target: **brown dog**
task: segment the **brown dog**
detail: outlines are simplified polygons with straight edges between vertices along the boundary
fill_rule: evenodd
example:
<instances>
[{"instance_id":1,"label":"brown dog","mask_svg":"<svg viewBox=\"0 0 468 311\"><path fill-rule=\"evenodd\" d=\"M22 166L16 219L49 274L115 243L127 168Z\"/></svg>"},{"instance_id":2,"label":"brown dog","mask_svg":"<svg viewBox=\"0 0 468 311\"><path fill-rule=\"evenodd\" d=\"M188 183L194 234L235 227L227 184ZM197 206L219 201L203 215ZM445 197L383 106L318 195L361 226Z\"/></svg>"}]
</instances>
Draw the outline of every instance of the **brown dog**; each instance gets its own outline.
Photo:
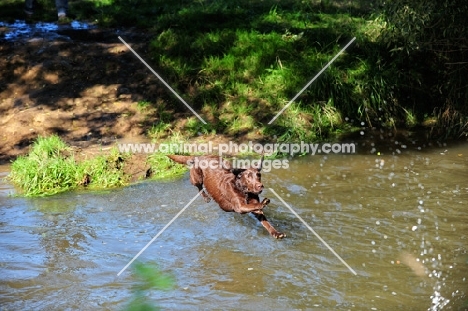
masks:
<instances>
[{"instance_id":1,"label":"brown dog","mask_svg":"<svg viewBox=\"0 0 468 311\"><path fill-rule=\"evenodd\" d=\"M271 201L265 197L260 203L259 195L262 191L264 187L261 181L261 171L263 156L258 167L252 167L245 169L233 168L228 161L216 156L194 156L168 155L169 158L178 163L182 164L186 164L190 166L190 180L192 184L198 188L206 202L210 201L210 195L225 212L236 212L241 214L248 213L252 213L268 231L272 236L278 239L285 237L285 234L278 232L268 221L264 215L262 210Z\"/></svg>"}]
</instances>

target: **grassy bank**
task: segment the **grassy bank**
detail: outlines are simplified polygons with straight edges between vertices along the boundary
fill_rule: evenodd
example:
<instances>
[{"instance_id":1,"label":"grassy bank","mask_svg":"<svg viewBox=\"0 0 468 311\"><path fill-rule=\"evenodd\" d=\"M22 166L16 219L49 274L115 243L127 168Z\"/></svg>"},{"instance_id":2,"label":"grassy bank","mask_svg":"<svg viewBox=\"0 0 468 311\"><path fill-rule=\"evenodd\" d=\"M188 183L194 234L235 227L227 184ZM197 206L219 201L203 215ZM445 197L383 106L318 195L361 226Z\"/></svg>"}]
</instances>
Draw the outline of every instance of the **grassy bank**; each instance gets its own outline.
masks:
<instances>
[{"instance_id":1,"label":"grassy bank","mask_svg":"<svg viewBox=\"0 0 468 311\"><path fill-rule=\"evenodd\" d=\"M367 80L368 71L372 69L363 56L371 32L377 27L366 22L371 13L363 8L347 6L341 10L337 7L296 1L277 2L241 1L234 4L223 1L187 2L177 5L163 6L150 28L156 33L148 56L154 66L193 106L209 124L205 126L189 113L186 119L172 117L162 118L157 122L158 135L171 135L175 127L185 135L207 134L218 133L236 138L287 141L313 141L333 138L357 125L369 108L378 109L379 104L366 101L381 87L370 85ZM358 38L356 44L350 48L350 52L342 56L271 125L267 124L335 54L354 36ZM169 94L164 100L169 108L179 112L184 110L180 103Z\"/></svg>"},{"instance_id":2,"label":"grassy bank","mask_svg":"<svg viewBox=\"0 0 468 311\"><path fill-rule=\"evenodd\" d=\"M432 124L431 132L438 137L457 137L467 132L467 89L462 76L466 73L467 29L461 22L468 12L468 4L462 0L426 1L412 1L398 0L389 2L361 1L240 1L232 2L219 0L166 2L162 1L143 1L133 6L130 16L126 10L131 3L124 0L115 0L106 5L101 3L99 21L106 25L131 25L149 29L155 33L148 56L152 64L211 125L203 125L188 113L188 120L177 118L161 118L156 125L158 129L182 128L185 133L220 133L231 136L285 141L331 139L362 125L370 127L410 127ZM294 102L271 126L267 124L284 106L353 36L357 41ZM186 111L184 107L169 94L163 100L168 108L178 111ZM153 105L160 105L153 99Z\"/></svg>"},{"instance_id":3,"label":"grassy bank","mask_svg":"<svg viewBox=\"0 0 468 311\"><path fill-rule=\"evenodd\" d=\"M202 134L220 134L236 137L285 141L298 140L327 140L359 127L410 127L427 124L438 127L432 133L455 137L466 132L466 89L462 77L467 65L463 60L466 29L456 22L468 12L467 4L462 1L431 1L428 7L421 1L411 2L400 0L388 3L369 1L329 1L317 0L261 1L187 0L175 1L90 0L69 2L71 15L82 20L90 20L104 26L119 27L136 27L154 34L149 50L142 55L193 107L209 124L203 124L195 117L168 91L166 96L154 98L150 93L144 104L159 110L160 115L148 132L154 139L169 136L178 131L187 137ZM354 44L340 57L272 124L267 124L311 78L353 37L357 38ZM43 14L36 18L54 19L54 6L52 0L39 0ZM19 1L9 0L2 7L9 10L18 10ZM429 28L440 23L443 27L438 31L430 32ZM459 52L450 50L457 42L461 44ZM439 44L437 49L431 45L431 40Z\"/></svg>"},{"instance_id":4,"label":"grassy bank","mask_svg":"<svg viewBox=\"0 0 468 311\"><path fill-rule=\"evenodd\" d=\"M140 174L141 178L161 179L182 174L186 171L185 167L171 162L164 154L156 153L142 160L136 160L147 164L133 169L129 168L132 155L119 153L116 149L88 159L77 160L71 147L67 146L57 135L48 137L39 137L33 145L28 155L19 157L12 163L11 172L8 178L21 189L23 196L47 196L70 190L83 189L104 189L123 186L135 180L135 175L142 168L146 169L144 174Z\"/></svg>"}]
</instances>

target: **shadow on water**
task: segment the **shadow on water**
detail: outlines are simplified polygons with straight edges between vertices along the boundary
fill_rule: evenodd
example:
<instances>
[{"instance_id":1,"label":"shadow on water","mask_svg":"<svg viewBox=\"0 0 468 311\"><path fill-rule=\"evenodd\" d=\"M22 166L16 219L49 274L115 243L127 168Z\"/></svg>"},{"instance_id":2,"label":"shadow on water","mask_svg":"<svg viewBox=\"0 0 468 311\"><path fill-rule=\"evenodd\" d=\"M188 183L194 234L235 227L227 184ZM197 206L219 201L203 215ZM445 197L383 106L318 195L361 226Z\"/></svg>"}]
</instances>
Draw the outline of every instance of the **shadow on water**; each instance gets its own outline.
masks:
<instances>
[{"instance_id":1,"label":"shadow on water","mask_svg":"<svg viewBox=\"0 0 468 311\"><path fill-rule=\"evenodd\" d=\"M163 270L174 273L177 287L169 292L149 292L150 298L166 309L204 309L285 310L289 309L348 310L457 310L466 308L468 264L467 246L468 232L468 214L465 209L468 198L467 176L468 144L419 151L408 148L399 153L355 155L309 155L291 160L289 170L276 170L263 174L265 186L273 189L358 273L356 277L266 189L264 195L273 200L265 212L275 226L289 235L282 241L274 240L251 216L223 213L214 203L206 204L199 198L139 257L141 261L156 261ZM7 183L0 186L0 263L0 299L5 310L36 309L96 309L113 310L124 307L131 297L131 286L134 281L127 270L118 278L117 273L194 197L196 191L186 177L172 182L145 182L121 189L97 193L69 193L48 198L28 199L5 196L11 189Z\"/></svg>"}]
</instances>

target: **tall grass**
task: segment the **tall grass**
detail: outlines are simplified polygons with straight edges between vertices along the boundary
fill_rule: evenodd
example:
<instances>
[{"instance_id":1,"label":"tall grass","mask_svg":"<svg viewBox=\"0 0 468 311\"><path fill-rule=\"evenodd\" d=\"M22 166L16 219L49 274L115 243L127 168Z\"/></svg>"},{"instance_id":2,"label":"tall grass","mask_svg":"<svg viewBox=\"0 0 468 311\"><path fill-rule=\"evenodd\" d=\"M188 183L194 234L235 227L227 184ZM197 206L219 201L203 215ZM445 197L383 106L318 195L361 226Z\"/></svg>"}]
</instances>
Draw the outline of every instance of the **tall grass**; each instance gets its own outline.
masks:
<instances>
[{"instance_id":1,"label":"tall grass","mask_svg":"<svg viewBox=\"0 0 468 311\"><path fill-rule=\"evenodd\" d=\"M18 157L12 164L11 172L8 178L21 189L23 196L47 196L70 190L86 188L93 189L104 189L118 187L126 185L130 182L131 172L126 172L125 167L131 155L119 153L115 148L108 153L99 155L80 161L76 161L71 148L64 143L57 135L46 137L39 137L34 143L28 155ZM184 174L187 170L185 166L174 163L163 153L158 152L149 156L146 160L150 167L152 179L162 179ZM167 143L178 143L181 141L174 138Z\"/></svg>"},{"instance_id":2,"label":"tall grass","mask_svg":"<svg viewBox=\"0 0 468 311\"><path fill-rule=\"evenodd\" d=\"M39 137L34 143L29 154L25 156L18 157L12 164L11 171L9 179L22 190L23 195L28 196L44 196L51 195L85 186L96 189L115 187L124 185L128 182L128 178L124 175L123 171L119 165L123 165L120 157L115 151L108 155L101 155L91 159L80 162L75 161L71 147L70 149L58 136L54 135L49 137Z\"/></svg>"},{"instance_id":3,"label":"tall grass","mask_svg":"<svg viewBox=\"0 0 468 311\"><path fill-rule=\"evenodd\" d=\"M25 196L49 195L54 194L76 188L79 178L84 178L84 175L80 176L83 171L79 169L75 162L73 157L69 157L65 154L70 150L58 136L52 136L48 138L39 137L33 145L30 153L26 156L19 156L12 164L11 173L8 177L24 191Z\"/></svg>"}]
</instances>

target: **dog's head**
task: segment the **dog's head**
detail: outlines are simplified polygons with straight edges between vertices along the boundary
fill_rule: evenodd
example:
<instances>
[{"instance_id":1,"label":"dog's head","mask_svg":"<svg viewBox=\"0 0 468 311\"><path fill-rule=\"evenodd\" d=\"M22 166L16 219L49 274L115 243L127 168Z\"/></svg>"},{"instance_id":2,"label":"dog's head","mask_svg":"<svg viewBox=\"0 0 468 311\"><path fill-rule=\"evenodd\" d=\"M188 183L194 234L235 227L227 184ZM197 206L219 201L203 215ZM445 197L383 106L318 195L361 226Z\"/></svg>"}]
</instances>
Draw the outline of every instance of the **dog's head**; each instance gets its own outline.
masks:
<instances>
[{"instance_id":1,"label":"dog's head","mask_svg":"<svg viewBox=\"0 0 468 311\"><path fill-rule=\"evenodd\" d=\"M250 193L258 195L263 191L264 187L261 181L261 175L260 170L261 172L264 157L262 155L259 165L244 169L245 168L234 168L230 171L236 176L235 183L237 188L241 190L245 194Z\"/></svg>"}]
</instances>

